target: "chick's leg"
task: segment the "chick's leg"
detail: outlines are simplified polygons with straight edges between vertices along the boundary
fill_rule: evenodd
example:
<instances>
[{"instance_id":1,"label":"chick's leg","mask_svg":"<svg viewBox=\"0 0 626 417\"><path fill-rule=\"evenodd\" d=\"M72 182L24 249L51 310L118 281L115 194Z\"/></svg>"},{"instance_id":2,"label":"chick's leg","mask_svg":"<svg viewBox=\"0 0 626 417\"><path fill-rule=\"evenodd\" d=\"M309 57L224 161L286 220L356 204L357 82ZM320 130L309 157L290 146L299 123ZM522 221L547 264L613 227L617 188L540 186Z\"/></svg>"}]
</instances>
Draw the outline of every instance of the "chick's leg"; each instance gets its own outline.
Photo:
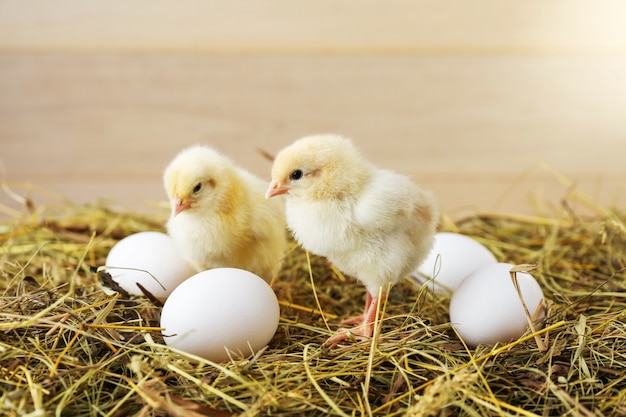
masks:
<instances>
[{"instance_id":1,"label":"chick's leg","mask_svg":"<svg viewBox=\"0 0 626 417\"><path fill-rule=\"evenodd\" d=\"M375 322L378 318L377 314L378 302L378 296L368 292L366 298L366 308L363 315L359 317L361 321L357 321L358 325L351 329L341 328L339 329L337 334L331 337L325 344L330 347L331 347L343 341L353 338L357 340L363 340L372 337L374 332L374 326ZM385 299L386 295L383 292L381 300Z\"/></svg>"}]
</instances>

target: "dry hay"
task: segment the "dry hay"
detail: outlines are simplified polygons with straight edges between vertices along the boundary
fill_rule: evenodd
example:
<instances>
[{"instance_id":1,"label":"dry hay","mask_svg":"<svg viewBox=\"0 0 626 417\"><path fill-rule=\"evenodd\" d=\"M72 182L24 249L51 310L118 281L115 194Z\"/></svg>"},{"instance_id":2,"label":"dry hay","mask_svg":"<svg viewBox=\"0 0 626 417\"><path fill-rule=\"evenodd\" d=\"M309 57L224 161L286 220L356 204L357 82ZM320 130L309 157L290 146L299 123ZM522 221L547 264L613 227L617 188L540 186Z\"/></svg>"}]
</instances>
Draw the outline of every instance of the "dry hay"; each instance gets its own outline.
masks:
<instances>
[{"instance_id":1,"label":"dry hay","mask_svg":"<svg viewBox=\"0 0 626 417\"><path fill-rule=\"evenodd\" d=\"M280 326L269 347L251 358L218 365L166 347L158 329L159 307L145 297L107 296L101 289L97 271L113 244L125 235L146 230L162 230L163 217L117 212L91 205L65 208L55 213L42 210L0 224L0 406L8 416L164 416L297 415L482 416L521 415L560 416L623 415L626 411L626 334L624 320L626 233L622 215L608 211L584 219L567 210L555 218L484 215L470 217L456 223L447 221L442 228L471 235L491 249L502 262L538 264L535 274L551 304L544 328L509 344L468 349L459 340L448 320L448 298L436 298L408 278L392 289L377 343L352 343L329 350L322 347L340 319L362 309L364 286L340 275L322 259L308 255L295 245L273 285L282 306Z\"/></svg>"}]
</instances>

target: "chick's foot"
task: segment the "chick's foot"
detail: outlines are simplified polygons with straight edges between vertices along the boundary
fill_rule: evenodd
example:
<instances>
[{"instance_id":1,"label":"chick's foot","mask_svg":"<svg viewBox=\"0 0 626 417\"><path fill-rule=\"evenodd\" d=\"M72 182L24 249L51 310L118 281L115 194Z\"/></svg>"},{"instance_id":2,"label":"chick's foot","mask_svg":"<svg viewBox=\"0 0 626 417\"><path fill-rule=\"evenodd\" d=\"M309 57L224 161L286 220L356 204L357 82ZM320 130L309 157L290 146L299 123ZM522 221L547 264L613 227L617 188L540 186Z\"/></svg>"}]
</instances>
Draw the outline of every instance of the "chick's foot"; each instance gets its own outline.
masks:
<instances>
[{"instance_id":1,"label":"chick's foot","mask_svg":"<svg viewBox=\"0 0 626 417\"><path fill-rule=\"evenodd\" d=\"M372 337L374 328L374 323L364 323L350 329L346 328L340 328L337 333L326 341L324 345L327 347L331 348L342 342L347 341L351 341L353 340L358 342L366 340Z\"/></svg>"},{"instance_id":2,"label":"chick's foot","mask_svg":"<svg viewBox=\"0 0 626 417\"><path fill-rule=\"evenodd\" d=\"M374 333L374 325L378 317L377 311L378 297L373 295L368 291L366 299L364 314L356 317L350 318L341 323L354 323L359 325L351 329L340 328L337 334L330 338L325 344L327 347L332 347L345 340L353 340L362 341L372 337ZM386 297L385 293L382 297Z\"/></svg>"},{"instance_id":3,"label":"chick's foot","mask_svg":"<svg viewBox=\"0 0 626 417\"><path fill-rule=\"evenodd\" d=\"M347 325L356 325L361 324L363 323L365 318L363 314L361 314L361 315L348 318L345 319L340 321L340 324Z\"/></svg>"}]
</instances>

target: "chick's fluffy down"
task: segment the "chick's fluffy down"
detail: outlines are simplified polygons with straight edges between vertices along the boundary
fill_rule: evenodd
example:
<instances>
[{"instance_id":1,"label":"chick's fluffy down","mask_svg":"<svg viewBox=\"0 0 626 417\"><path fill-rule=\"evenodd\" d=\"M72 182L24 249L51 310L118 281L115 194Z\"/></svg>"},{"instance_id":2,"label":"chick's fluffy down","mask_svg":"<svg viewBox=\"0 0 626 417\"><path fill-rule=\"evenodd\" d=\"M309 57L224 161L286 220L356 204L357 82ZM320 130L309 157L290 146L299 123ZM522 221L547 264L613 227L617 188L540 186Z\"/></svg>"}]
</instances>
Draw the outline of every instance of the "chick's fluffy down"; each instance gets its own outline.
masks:
<instances>
[{"instance_id":1,"label":"chick's fluffy down","mask_svg":"<svg viewBox=\"0 0 626 417\"><path fill-rule=\"evenodd\" d=\"M283 204L279 201L269 201L264 198L265 182L245 170L234 165L232 161L207 146L197 145L181 151L170 163L164 173L164 185L173 211L167 223L167 230L184 256L198 271L219 267L233 267L248 270L268 281L278 272L287 244Z\"/></svg>"},{"instance_id":2,"label":"chick's fluffy down","mask_svg":"<svg viewBox=\"0 0 626 417\"><path fill-rule=\"evenodd\" d=\"M279 188L286 196L286 213L288 226L300 244L312 252L326 257L342 271L361 280L372 294L377 294L380 287L384 289L415 270L428 254L432 247L438 218L436 199L431 192L423 189L403 175L376 167L365 159L351 141L338 135L317 135L302 138L280 152L275 159L272 174L272 184L268 193Z\"/></svg>"}]
</instances>

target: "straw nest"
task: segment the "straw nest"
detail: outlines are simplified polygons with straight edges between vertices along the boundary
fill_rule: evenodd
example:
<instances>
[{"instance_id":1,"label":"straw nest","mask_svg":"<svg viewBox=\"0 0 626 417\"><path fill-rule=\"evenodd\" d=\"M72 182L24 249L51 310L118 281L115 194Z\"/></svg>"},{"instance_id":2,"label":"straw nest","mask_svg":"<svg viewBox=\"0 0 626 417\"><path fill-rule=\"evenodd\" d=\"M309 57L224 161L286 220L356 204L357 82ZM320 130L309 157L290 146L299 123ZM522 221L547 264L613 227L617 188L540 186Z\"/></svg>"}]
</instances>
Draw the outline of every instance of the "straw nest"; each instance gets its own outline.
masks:
<instances>
[{"instance_id":1,"label":"straw nest","mask_svg":"<svg viewBox=\"0 0 626 417\"><path fill-rule=\"evenodd\" d=\"M560 416L623 415L626 411L626 353L625 304L626 230L622 214L606 210L584 218L567 209L552 218L480 215L442 224L442 230L456 231L472 236L492 250L499 260L517 264L538 264L534 274L550 303L544 327L507 345L464 347L448 321L449 298L435 297L408 277L391 291L377 344L367 341L343 345L328 351L323 345L341 318L361 310L365 289L358 282L340 275L322 259L308 255L294 244L280 275L272 284L281 303L281 323L268 348L247 359L217 364L166 347L158 329L160 307L146 297L106 296L95 268L102 265L110 248L125 235L146 230L163 230L163 217L112 211L94 204L57 210L41 209L0 223L0 406L9 416L176 416L287 415L464 416Z\"/></svg>"}]
</instances>

